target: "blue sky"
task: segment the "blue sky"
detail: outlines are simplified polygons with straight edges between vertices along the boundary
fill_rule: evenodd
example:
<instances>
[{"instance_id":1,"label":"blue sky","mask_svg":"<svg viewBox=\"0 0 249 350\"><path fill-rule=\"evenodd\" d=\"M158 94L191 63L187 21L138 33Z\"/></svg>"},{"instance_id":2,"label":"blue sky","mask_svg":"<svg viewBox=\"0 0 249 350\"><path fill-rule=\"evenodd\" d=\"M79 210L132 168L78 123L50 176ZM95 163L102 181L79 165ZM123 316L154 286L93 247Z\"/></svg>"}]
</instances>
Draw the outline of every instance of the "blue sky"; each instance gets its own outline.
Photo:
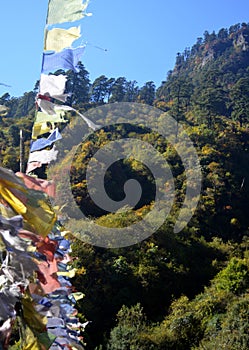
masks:
<instances>
[{"instance_id":1,"label":"blue sky","mask_svg":"<svg viewBox=\"0 0 249 350\"><path fill-rule=\"evenodd\" d=\"M206 1L194 0L153 0L92 0L87 10L93 13L93 17L88 17L75 24L81 24L82 30L82 42L88 43L85 53L82 57L82 61L89 73L91 81L103 74L110 78L123 76L128 80L137 80L139 87L148 81L154 81L157 87L166 79L167 73L174 65L177 52L183 52L186 47L191 47L196 41L197 37L202 37L205 30L218 32L220 28L227 28L236 23L249 22L249 0L210 0ZM0 97L7 91L12 96L21 96L24 92L33 90L36 81L40 77L43 42L48 0L10 0L1 2L0 23L1 58L0 73L0 82L11 85L11 89L0 85ZM107 49L107 51L102 50L96 47Z\"/></svg>"}]
</instances>

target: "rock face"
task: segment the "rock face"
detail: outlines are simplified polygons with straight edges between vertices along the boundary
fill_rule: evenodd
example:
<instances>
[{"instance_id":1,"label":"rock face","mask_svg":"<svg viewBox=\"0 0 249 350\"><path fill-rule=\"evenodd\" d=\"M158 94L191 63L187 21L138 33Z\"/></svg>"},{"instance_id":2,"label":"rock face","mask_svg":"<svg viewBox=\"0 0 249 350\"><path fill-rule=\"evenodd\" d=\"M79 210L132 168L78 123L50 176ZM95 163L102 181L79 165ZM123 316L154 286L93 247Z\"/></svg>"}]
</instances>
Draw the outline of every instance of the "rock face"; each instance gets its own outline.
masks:
<instances>
[{"instance_id":1,"label":"rock face","mask_svg":"<svg viewBox=\"0 0 249 350\"><path fill-rule=\"evenodd\" d=\"M209 49L205 54L203 58L201 63L201 67L204 67L204 65L214 59L214 51L213 49Z\"/></svg>"},{"instance_id":2,"label":"rock face","mask_svg":"<svg viewBox=\"0 0 249 350\"><path fill-rule=\"evenodd\" d=\"M244 51L247 51L249 47L247 39L247 35L248 36L246 32L240 32L236 37L233 42L233 44L236 50L237 49Z\"/></svg>"}]
</instances>

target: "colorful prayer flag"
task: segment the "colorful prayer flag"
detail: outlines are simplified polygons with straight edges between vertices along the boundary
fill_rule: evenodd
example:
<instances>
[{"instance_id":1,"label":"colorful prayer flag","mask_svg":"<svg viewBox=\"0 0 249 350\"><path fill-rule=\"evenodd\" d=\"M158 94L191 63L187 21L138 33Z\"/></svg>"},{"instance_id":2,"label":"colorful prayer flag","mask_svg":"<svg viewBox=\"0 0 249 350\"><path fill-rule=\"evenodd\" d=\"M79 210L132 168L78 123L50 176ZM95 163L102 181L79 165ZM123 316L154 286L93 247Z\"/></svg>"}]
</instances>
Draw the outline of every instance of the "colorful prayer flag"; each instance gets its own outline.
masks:
<instances>
[{"instance_id":1,"label":"colorful prayer flag","mask_svg":"<svg viewBox=\"0 0 249 350\"><path fill-rule=\"evenodd\" d=\"M62 105L62 108L57 110L55 114L56 115L49 115L46 113L41 112L37 112L36 115L35 123L45 123L49 122L56 123L67 123L67 121L68 120L64 119L65 113Z\"/></svg>"},{"instance_id":2,"label":"colorful prayer flag","mask_svg":"<svg viewBox=\"0 0 249 350\"><path fill-rule=\"evenodd\" d=\"M41 95L48 95L54 98L64 102L66 100L67 94L64 94L67 78L66 76L61 74L57 76L52 74L48 75L44 74L41 74L40 78L39 91Z\"/></svg>"},{"instance_id":3,"label":"colorful prayer flag","mask_svg":"<svg viewBox=\"0 0 249 350\"><path fill-rule=\"evenodd\" d=\"M71 46L73 42L79 38L80 36L80 27L72 27L68 29L58 28L54 28L50 30L46 30L45 35L44 48L45 52L46 50L50 50L58 52L62 51L63 49Z\"/></svg>"},{"instance_id":4,"label":"colorful prayer flag","mask_svg":"<svg viewBox=\"0 0 249 350\"><path fill-rule=\"evenodd\" d=\"M82 0L51 0L49 1L47 19L47 24L53 24L66 22L70 22L79 20L85 16L88 16L92 14L89 14L85 13L85 11L89 3L89 0L84 0L82 4Z\"/></svg>"},{"instance_id":5,"label":"colorful prayer flag","mask_svg":"<svg viewBox=\"0 0 249 350\"><path fill-rule=\"evenodd\" d=\"M62 137L57 127L49 136L48 138L42 138L35 140L37 141L32 142L30 149L31 152L38 151L43 149L49 146L50 146L55 142L61 139Z\"/></svg>"},{"instance_id":6,"label":"colorful prayer flag","mask_svg":"<svg viewBox=\"0 0 249 350\"><path fill-rule=\"evenodd\" d=\"M30 153L28 161L28 163L35 162L39 162L42 164L48 164L52 161L55 161L57 158L58 150L55 150L54 146L51 150L44 150Z\"/></svg>"},{"instance_id":7,"label":"colorful prayer flag","mask_svg":"<svg viewBox=\"0 0 249 350\"><path fill-rule=\"evenodd\" d=\"M54 131L54 123L52 122L37 122L35 121L34 125L33 123L32 134L32 140L38 139L37 138L38 136L51 132L53 129Z\"/></svg>"},{"instance_id":8,"label":"colorful prayer flag","mask_svg":"<svg viewBox=\"0 0 249 350\"><path fill-rule=\"evenodd\" d=\"M79 71L77 67L78 64L82 55L83 55L85 48L85 46L81 46L74 49L75 48L69 48L62 50L64 51L53 53L55 52L44 52L43 54L42 67L42 73L51 72L56 71L54 70L61 69L72 70L76 72L78 72Z\"/></svg>"},{"instance_id":9,"label":"colorful prayer flag","mask_svg":"<svg viewBox=\"0 0 249 350\"><path fill-rule=\"evenodd\" d=\"M48 196L44 193L39 191L35 191L27 188L24 184L22 180L16 176L13 172L0 167L0 195L16 213L22 215L25 220L34 228L35 232L44 237L50 232L56 221L56 215L49 200Z\"/></svg>"}]
</instances>

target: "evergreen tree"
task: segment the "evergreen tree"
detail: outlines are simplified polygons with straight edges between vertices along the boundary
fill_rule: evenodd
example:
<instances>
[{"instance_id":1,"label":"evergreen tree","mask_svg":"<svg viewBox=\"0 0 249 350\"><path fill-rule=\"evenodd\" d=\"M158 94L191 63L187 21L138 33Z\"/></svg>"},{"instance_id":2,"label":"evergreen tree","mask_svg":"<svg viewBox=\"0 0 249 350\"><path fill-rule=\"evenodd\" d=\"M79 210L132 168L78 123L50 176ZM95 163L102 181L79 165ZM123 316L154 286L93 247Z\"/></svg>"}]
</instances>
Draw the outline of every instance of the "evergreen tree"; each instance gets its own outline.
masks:
<instances>
[{"instance_id":1,"label":"evergreen tree","mask_svg":"<svg viewBox=\"0 0 249 350\"><path fill-rule=\"evenodd\" d=\"M127 89L127 82L126 78L122 77L120 77L116 79L112 86L111 91L111 96L109 100L111 102L120 102L124 101Z\"/></svg>"},{"instance_id":2,"label":"evergreen tree","mask_svg":"<svg viewBox=\"0 0 249 350\"><path fill-rule=\"evenodd\" d=\"M70 95L70 101L69 101L71 105L76 105L80 106L84 104L84 103L88 103L90 98L90 84L89 73L81 62L80 63L79 61L78 66L79 71L77 72L70 71L66 73L68 77L66 87L67 89L67 93L71 94Z\"/></svg>"},{"instance_id":3,"label":"evergreen tree","mask_svg":"<svg viewBox=\"0 0 249 350\"><path fill-rule=\"evenodd\" d=\"M36 93L32 91L28 92L25 92L23 96L22 97L18 99L18 103L17 108L15 114L16 117L27 116L33 109L34 111L35 103L35 99Z\"/></svg>"},{"instance_id":4,"label":"evergreen tree","mask_svg":"<svg viewBox=\"0 0 249 350\"><path fill-rule=\"evenodd\" d=\"M91 99L93 102L100 103L98 102L104 103L104 100L107 98L108 94L108 87L109 89L108 79L105 75L101 75L101 76L94 80L94 81L91 87Z\"/></svg>"},{"instance_id":5,"label":"evergreen tree","mask_svg":"<svg viewBox=\"0 0 249 350\"><path fill-rule=\"evenodd\" d=\"M132 102L136 101L138 95L139 89L136 81L128 81L126 84L126 92L124 98L124 102Z\"/></svg>"},{"instance_id":6,"label":"evergreen tree","mask_svg":"<svg viewBox=\"0 0 249 350\"><path fill-rule=\"evenodd\" d=\"M146 82L143 87L139 90L138 98L137 98L139 102L145 103L149 105L152 105L154 101L155 97L155 86L154 82L150 81L148 82Z\"/></svg>"},{"instance_id":7,"label":"evergreen tree","mask_svg":"<svg viewBox=\"0 0 249 350\"><path fill-rule=\"evenodd\" d=\"M239 121L241 127L244 123L248 123L249 119L249 97L248 99L249 93L249 76L246 77L242 78L241 78L235 83L231 90L230 97L231 95L231 103L233 111L232 112L232 116L235 120Z\"/></svg>"}]
</instances>

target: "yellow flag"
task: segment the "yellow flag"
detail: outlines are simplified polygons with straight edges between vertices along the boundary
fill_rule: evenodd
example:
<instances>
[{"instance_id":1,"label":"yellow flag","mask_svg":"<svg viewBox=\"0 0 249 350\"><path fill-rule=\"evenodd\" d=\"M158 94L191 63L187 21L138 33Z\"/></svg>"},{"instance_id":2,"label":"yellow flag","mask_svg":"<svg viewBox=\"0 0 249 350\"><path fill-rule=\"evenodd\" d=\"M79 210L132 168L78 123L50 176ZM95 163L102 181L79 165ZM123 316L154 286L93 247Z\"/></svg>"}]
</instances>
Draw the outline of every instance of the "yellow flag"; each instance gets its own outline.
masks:
<instances>
[{"instance_id":1,"label":"yellow flag","mask_svg":"<svg viewBox=\"0 0 249 350\"><path fill-rule=\"evenodd\" d=\"M61 110L56 110L55 114L53 115L49 115L45 113L41 112L37 112L35 122L38 123L52 122L55 123L65 123L68 121L64 119L65 113L65 111Z\"/></svg>"},{"instance_id":2,"label":"yellow flag","mask_svg":"<svg viewBox=\"0 0 249 350\"><path fill-rule=\"evenodd\" d=\"M80 37L80 27L72 27L68 29L56 28L54 28L50 30L46 30L45 36L44 49L49 51L50 50L58 52L62 51L64 48L71 47L72 43Z\"/></svg>"},{"instance_id":3,"label":"yellow flag","mask_svg":"<svg viewBox=\"0 0 249 350\"><path fill-rule=\"evenodd\" d=\"M59 276L63 276L67 277L72 278L75 276L77 270L78 269L74 268L68 271L61 271L57 272L58 277Z\"/></svg>"},{"instance_id":4,"label":"yellow flag","mask_svg":"<svg viewBox=\"0 0 249 350\"><path fill-rule=\"evenodd\" d=\"M27 291L21 299L23 314L23 319L21 318L22 325L21 328L22 337L21 341L22 345L22 350L42 350L50 348L45 346L44 346L40 340L39 337L40 334L44 334L46 331L47 318L41 315L35 310L31 296Z\"/></svg>"},{"instance_id":5,"label":"yellow flag","mask_svg":"<svg viewBox=\"0 0 249 350\"><path fill-rule=\"evenodd\" d=\"M32 133L32 139L35 140L37 139L37 137L46 133L51 132L54 128L54 123L50 122L35 122L33 126Z\"/></svg>"},{"instance_id":6,"label":"yellow flag","mask_svg":"<svg viewBox=\"0 0 249 350\"><path fill-rule=\"evenodd\" d=\"M39 342L37 338L33 333L29 327L26 327L25 330L24 337L25 337L22 342L22 350L42 350L41 344Z\"/></svg>"},{"instance_id":7,"label":"yellow flag","mask_svg":"<svg viewBox=\"0 0 249 350\"><path fill-rule=\"evenodd\" d=\"M22 215L23 217L33 229L33 231L44 237L50 232L54 225L56 221L56 215L50 202L48 196L44 192L32 190L27 188L21 179L15 175L12 171L0 167L0 195L16 213Z\"/></svg>"},{"instance_id":8,"label":"yellow flag","mask_svg":"<svg viewBox=\"0 0 249 350\"><path fill-rule=\"evenodd\" d=\"M23 315L25 322L33 332L38 333L42 333L46 331L47 318L46 317L41 315L35 310L31 296L26 292L21 300L23 312Z\"/></svg>"},{"instance_id":9,"label":"yellow flag","mask_svg":"<svg viewBox=\"0 0 249 350\"><path fill-rule=\"evenodd\" d=\"M73 296L76 301L77 301L85 297L85 296L86 295L81 292L76 292L71 294L73 295Z\"/></svg>"},{"instance_id":10,"label":"yellow flag","mask_svg":"<svg viewBox=\"0 0 249 350\"><path fill-rule=\"evenodd\" d=\"M26 325L24 325L22 331L22 335L20 343L21 347L18 347L18 349L25 350L46 350L50 349L51 346L56 338L57 337L47 332L43 333L38 333L32 332L32 330Z\"/></svg>"}]
</instances>

